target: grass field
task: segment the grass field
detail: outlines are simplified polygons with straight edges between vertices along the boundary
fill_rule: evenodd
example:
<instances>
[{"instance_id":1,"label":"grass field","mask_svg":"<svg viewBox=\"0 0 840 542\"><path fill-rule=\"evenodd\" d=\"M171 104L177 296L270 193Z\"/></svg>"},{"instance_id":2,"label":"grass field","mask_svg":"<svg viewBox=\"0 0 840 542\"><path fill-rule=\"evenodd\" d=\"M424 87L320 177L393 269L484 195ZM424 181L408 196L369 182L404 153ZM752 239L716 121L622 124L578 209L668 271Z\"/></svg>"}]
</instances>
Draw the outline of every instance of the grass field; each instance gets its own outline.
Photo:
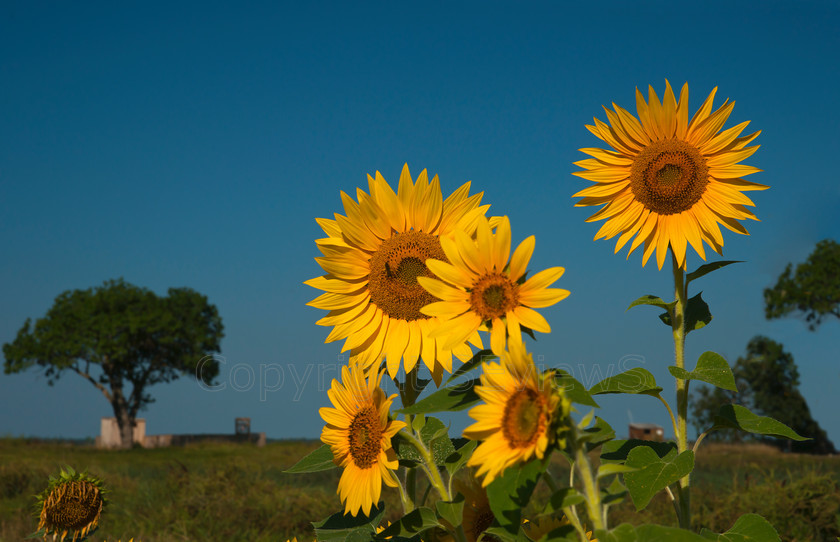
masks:
<instances>
[{"instance_id":1,"label":"grass field","mask_svg":"<svg viewBox=\"0 0 840 542\"><path fill-rule=\"evenodd\" d=\"M97 475L106 482L110 504L91 540L180 541L283 541L294 536L303 541L312 539L311 521L318 520L340 509L335 490L340 470L292 476L281 472L321 444L317 442L274 442L260 449L252 445L209 443L174 448L103 451L91 447L34 442L21 439L0 439L0 541L18 541L33 533L38 522L34 516L32 496L43 489L49 476L65 465ZM733 446L711 444L700 449L694 477L695 492L692 499L697 524L720 532L727 529L744 512L762 513L779 531L783 541L835 541L840 532L840 458L783 454L771 448L757 445ZM674 524L672 506L662 494L638 515L628 500L611 509L611 525L623 522ZM383 491L391 520L399 516L399 500L395 491ZM554 467L562 477L563 464ZM546 495L548 489L538 486L539 493Z\"/></svg>"}]
</instances>

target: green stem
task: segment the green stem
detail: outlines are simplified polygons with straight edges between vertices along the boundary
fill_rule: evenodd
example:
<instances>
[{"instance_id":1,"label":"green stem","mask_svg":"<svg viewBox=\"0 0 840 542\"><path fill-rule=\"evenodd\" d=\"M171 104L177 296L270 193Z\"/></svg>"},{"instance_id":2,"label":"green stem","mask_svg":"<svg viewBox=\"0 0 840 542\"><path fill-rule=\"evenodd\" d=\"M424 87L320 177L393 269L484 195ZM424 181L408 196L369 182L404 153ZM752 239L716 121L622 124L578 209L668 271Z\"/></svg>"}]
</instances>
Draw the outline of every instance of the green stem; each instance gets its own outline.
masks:
<instances>
[{"instance_id":1,"label":"green stem","mask_svg":"<svg viewBox=\"0 0 840 542\"><path fill-rule=\"evenodd\" d=\"M416 469L412 468L406 467L405 475L406 495L406 501L409 507L407 512L413 511L415 507L416 491Z\"/></svg>"},{"instance_id":2,"label":"green stem","mask_svg":"<svg viewBox=\"0 0 840 542\"><path fill-rule=\"evenodd\" d=\"M414 509L414 504L407 494L403 486L398 477L397 476L397 480L400 497L403 508L404 514L408 513Z\"/></svg>"},{"instance_id":3,"label":"green stem","mask_svg":"<svg viewBox=\"0 0 840 542\"><path fill-rule=\"evenodd\" d=\"M575 529L582 541L586 542L589 540L583 527L578 517L576 510L573 506L562 507L565 516ZM551 474L547 468L542 475L543 480L545 481L552 493L556 493L559 489Z\"/></svg>"},{"instance_id":4,"label":"green stem","mask_svg":"<svg viewBox=\"0 0 840 542\"><path fill-rule=\"evenodd\" d=\"M685 275L672 252L672 259L675 294L675 304L672 317L672 330L675 348L675 366L681 369L685 369L685 316L687 297ZM682 453L688 449L687 434L688 381L677 377L676 381L677 393L677 436L678 453ZM690 475L686 475L679 480L680 490L680 528L690 529L691 524L690 499Z\"/></svg>"},{"instance_id":5,"label":"green stem","mask_svg":"<svg viewBox=\"0 0 840 542\"><path fill-rule=\"evenodd\" d=\"M400 390L401 399L404 407L412 406L415 402L417 397L417 366L412 371L408 372L404 383ZM416 469L406 467L405 476L405 493L404 508L408 505L406 513L414 510L416 498ZM414 417L409 414L405 414L405 420L409 433L413 432L413 421ZM403 430L403 435L407 432Z\"/></svg>"},{"instance_id":6,"label":"green stem","mask_svg":"<svg viewBox=\"0 0 840 542\"><path fill-rule=\"evenodd\" d=\"M442 479L438 468L433 459L431 452L425 446L420 439L411 432L404 429L400 434L414 446L421 456L427 468L426 471L429 476L430 481L444 501L450 501L451 497Z\"/></svg>"},{"instance_id":7,"label":"green stem","mask_svg":"<svg viewBox=\"0 0 840 542\"><path fill-rule=\"evenodd\" d=\"M593 475L589 460L585 452L585 448L575 441L574 446L576 450L575 455L575 466L580 474L584 487L584 495L589 517L593 524L594 529L605 529L606 527L604 523L601 502L600 489Z\"/></svg>"},{"instance_id":8,"label":"green stem","mask_svg":"<svg viewBox=\"0 0 840 542\"><path fill-rule=\"evenodd\" d=\"M670 406L666 400L660 395L662 394L657 394L656 397L663 403L667 410L669 414L671 420L674 433L676 439L679 432L677 423L673 412Z\"/></svg>"}]
</instances>

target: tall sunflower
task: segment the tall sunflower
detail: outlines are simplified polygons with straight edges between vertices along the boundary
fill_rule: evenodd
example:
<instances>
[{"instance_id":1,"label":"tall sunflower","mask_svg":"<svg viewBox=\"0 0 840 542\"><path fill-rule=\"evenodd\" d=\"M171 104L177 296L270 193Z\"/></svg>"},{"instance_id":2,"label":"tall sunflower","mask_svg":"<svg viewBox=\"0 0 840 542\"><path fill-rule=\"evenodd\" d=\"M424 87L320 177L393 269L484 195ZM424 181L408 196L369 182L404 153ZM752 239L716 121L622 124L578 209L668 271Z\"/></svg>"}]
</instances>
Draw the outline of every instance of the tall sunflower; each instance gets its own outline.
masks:
<instances>
[{"instance_id":1,"label":"tall sunflower","mask_svg":"<svg viewBox=\"0 0 840 542\"><path fill-rule=\"evenodd\" d=\"M523 343L511 342L509 350L501 355L501 363L485 363L482 367L481 384L474 389L484 403L472 408L468 413L476 422L464 430L464 438L483 441L476 449L468 461L467 465L478 467L477 476L484 476L482 485L486 487L509 466L526 461L534 457L543 458L547 448L562 423L568 418L571 404L561 390L552 385L553 371L541 375L533 362L531 354L527 353Z\"/></svg>"},{"instance_id":2,"label":"tall sunflower","mask_svg":"<svg viewBox=\"0 0 840 542\"><path fill-rule=\"evenodd\" d=\"M535 243L535 236L530 236L519 245L510 259L511 235L509 219L503 216L493 234L489 221L483 216L478 219L477 236L475 241L465 234L457 232L454 239L442 239L443 252L449 261L427 260L427 267L442 280L419 276L418 281L431 295L441 300L425 306L421 310L424 314L439 318L439 327L434 334L443 334L445 346L460 344L479 330L490 328L492 350L499 356L504 351L507 333L511 341L521 342L520 324L543 333L550 333L550 327L545 318L533 309L552 305L568 296L570 291L548 287L563 275L564 267L553 267L540 272L522 283Z\"/></svg>"},{"instance_id":3,"label":"tall sunflower","mask_svg":"<svg viewBox=\"0 0 840 542\"><path fill-rule=\"evenodd\" d=\"M644 242L643 266L655 250L658 267L662 268L669 246L681 268L685 268L687 243L705 260L704 242L720 255L724 243L718 224L738 233L749 234L737 220L758 219L745 207L755 205L743 192L764 189L768 186L744 180L745 176L762 170L739 163L753 154L759 146L747 147L761 132L739 137L749 121L720 132L735 104L727 101L712 113L716 86L692 118L688 121L688 84L683 85L678 102L668 81L662 101L650 86L647 103L640 91L636 89L638 119L629 112L613 103L614 111L604 108L610 125L594 118L595 126L585 126L597 137L610 145L613 149L585 148L579 150L593 157L574 163L585 170L573 173L596 184L573 195L582 198L575 206L603 206L586 221L606 220L594 238L609 239L621 233L615 248L616 253L634 236L628 255Z\"/></svg>"},{"instance_id":4,"label":"tall sunflower","mask_svg":"<svg viewBox=\"0 0 840 542\"><path fill-rule=\"evenodd\" d=\"M393 488L399 484L392 471L398 468L398 461L391 444L391 438L406 425L402 421L389 420L389 409L396 394L386 398L379 384L384 372L370 372L367 377L360 365L342 366L342 381L333 380L328 395L335 408L323 407L318 411L326 423L320 439L331 447L335 463L344 469L338 484L338 493L341 501L345 503L345 512L356 516L361 509L368 516L372 505L379 500L382 482Z\"/></svg>"},{"instance_id":5,"label":"tall sunflower","mask_svg":"<svg viewBox=\"0 0 840 542\"><path fill-rule=\"evenodd\" d=\"M331 312L316 323L334 327L325 342L346 339L342 351L351 350L351 361L368 368L386 356L389 375L395 376L404 358L406 372L411 371L421 357L439 384L443 371L452 371L452 354L462 361L469 359L472 353L466 341L470 339L480 347L477 333L458 344L445 345L429 336L435 320L420 311L422 307L437 300L418 284L417 277L433 277L425 262L430 258L446 260L440 241L458 231L469 237L474 234L478 218L483 217L490 205L480 205L483 192L469 196L470 182L464 184L444 200L437 175L429 182L426 170L422 171L414 183L406 164L402 171L397 192L393 190L378 171L375 177L368 176L369 194L357 188L358 203L342 191L345 215L335 214L335 220L317 219L328 237L315 240L324 257L315 258L327 274L304 282L326 292L307 304Z\"/></svg>"}]
</instances>

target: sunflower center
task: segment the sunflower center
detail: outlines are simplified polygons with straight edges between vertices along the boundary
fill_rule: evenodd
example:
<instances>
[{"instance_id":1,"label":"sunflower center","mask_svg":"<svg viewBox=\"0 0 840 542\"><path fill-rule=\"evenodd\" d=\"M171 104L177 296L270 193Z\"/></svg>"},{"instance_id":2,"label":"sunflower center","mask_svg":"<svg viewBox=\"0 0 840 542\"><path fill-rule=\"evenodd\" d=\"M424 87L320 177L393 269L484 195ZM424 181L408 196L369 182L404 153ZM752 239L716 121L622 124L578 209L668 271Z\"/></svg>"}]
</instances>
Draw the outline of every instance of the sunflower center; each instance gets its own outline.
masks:
<instances>
[{"instance_id":1,"label":"sunflower center","mask_svg":"<svg viewBox=\"0 0 840 542\"><path fill-rule=\"evenodd\" d=\"M370 258L370 272L368 286L372 302L390 317L408 321L429 318L420 312L421 307L437 300L416 281L418 276L435 277L425 265L425 261L430 258L448 261L437 236L423 232L409 231L395 233L392 237L384 241Z\"/></svg>"},{"instance_id":2,"label":"sunflower center","mask_svg":"<svg viewBox=\"0 0 840 542\"><path fill-rule=\"evenodd\" d=\"M637 200L650 210L664 215L677 214L689 209L701 198L709 181L706 161L696 147L684 141L672 139L653 142L637 155L631 167L630 184L632 192Z\"/></svg>"},{"instance_id":3,"label":"sunflower center","mask_svg":"<svg viewBox=\"0 0 840 542\"><path fill-rule=\"evenodd\" d=\"M407 286L412 286L418 284L417 277L420 276L425 276L427 269L423 261L418 258L412 257L406 257L399 264L395 275L397 279Z\"/></svg>"},{"instance_id":4,"label":"sunflower center","mask_svg":"<svg viewBox=\"0 0 840 542\"><path fill-rule=\"evenodd\" d=\"M55 529L80 530L96 522L101 510L102 498L98 489L91 484L83 482L76 482L64 488L63 493L57 495L53 502L45 507L45 514L47 522Z\"/></svg>"},{"instance_id":5,"label":"sunflower center","mask_svg":"<svg viewBox=\"0 0 840 542\"><path fill-rule=\"evenodd\" d=\"M541 433L545 431L547 417L545 400L541 395L531 388L524 388L514 393L508 400L504 411L502 423L503 433L509 445L515 448L533 445Z\"/></svg>"},{"instance_id":6,"label":"sunflower center","mask_svg":"<svg viewBox=\"0 0 840 542\"><path fill-rule=\"evenodd\" d=\"M376 463L381 449L382 430L377 412L372 406L366 406L356 414L349 428L349 444L350 454L356 466L361 469L367 469Z\"/></svg>"},{"instance_id":7,"label":"sunflower center","mask_svg":"<svg viewBox=\"0 0 840 542\"><path fill-rule=\"evenodd\" d=\"M470 295L470 303L473 310L484 320L491 320L499 318L519 305L519 286L510 280L509 276L499 273L492 273L483 276L474 283Z\"/></svg>"},{"instance_id":8,"label":"sunflower center","mask_svg":"<svg viewBox=\"0 0 840 542\"><path fill-rule=\"evenodd\" d=\"M489 507L478 511L473 525L472 526L471 533L473 536L473 540L477 540L481 534L491 526L495 518L495 517ZM500 540L492 535L485 535L482 540L490 542Z\"/></svg>"}]
</instances>

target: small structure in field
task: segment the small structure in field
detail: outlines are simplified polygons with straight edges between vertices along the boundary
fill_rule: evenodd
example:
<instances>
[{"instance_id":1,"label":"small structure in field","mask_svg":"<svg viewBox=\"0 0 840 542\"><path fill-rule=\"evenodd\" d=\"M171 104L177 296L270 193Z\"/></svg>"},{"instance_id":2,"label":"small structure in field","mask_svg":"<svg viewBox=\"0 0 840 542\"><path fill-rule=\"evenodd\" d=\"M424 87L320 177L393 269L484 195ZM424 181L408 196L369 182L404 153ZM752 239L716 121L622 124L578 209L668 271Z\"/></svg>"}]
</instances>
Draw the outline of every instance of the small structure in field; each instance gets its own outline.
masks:
<instances>
[{"instance_id":1,"label":"small structure in field","mask_svg":"<svg viewBox=\"0 0 840 542\"><path fill-rule=\"evenodd\" d=\"M656 424L644 423L631 423L629 426L629 439L636 439L661 442L664 441L664 431L662 427Z\"/></svg>"},{"instance_id":2,"label":"small structure in field","mask_svg":"<svg viewBox=\"0 0 840 542\"><path fill-rule=\"evenodd\" d=\"M133 435L133 442L145 448L152 448L184 445L188 443L212 441L221 442L249 442L263 447L266 442L265 432L255 433L250 432L250 418L235 418L235 432L231 434L168 434L146 435L146 426L145 419L136 419ZM116 419L112 417L102 417L101 422L101 433L96 438L96 448L119 448L121 443L119 428Z\"/></svg>"}]
</instances>

